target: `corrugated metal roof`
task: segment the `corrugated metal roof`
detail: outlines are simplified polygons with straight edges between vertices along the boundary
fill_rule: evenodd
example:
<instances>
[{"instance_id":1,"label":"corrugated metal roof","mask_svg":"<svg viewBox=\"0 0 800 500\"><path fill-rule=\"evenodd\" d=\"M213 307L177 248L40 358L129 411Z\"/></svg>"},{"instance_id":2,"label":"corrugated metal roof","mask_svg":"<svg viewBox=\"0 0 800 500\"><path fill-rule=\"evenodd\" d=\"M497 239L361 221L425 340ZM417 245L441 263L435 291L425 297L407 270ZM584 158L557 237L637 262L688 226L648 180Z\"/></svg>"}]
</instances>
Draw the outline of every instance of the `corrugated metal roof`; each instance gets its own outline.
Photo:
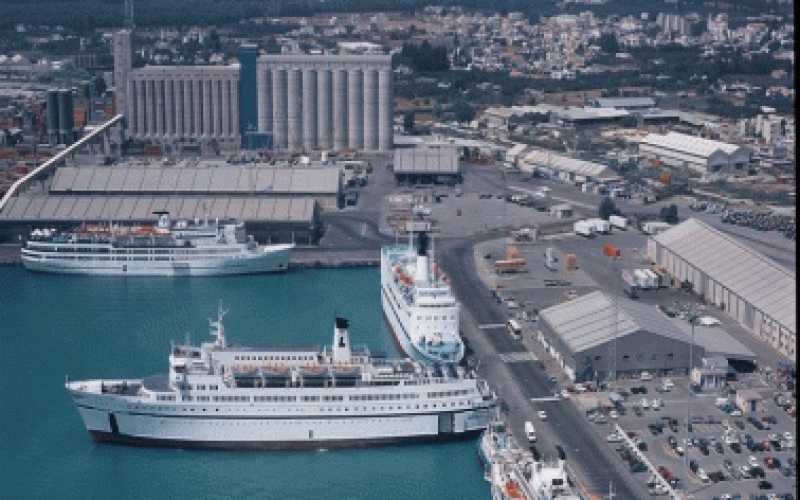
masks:
<instances>
[{"instance_id":1,"label":"corrugated metal roof","mask_svg":"<svg viewBox=\"0 0 800 500\"><path fill-rule=\"evenodd\" d=\"M643 139L641 143L673 150L684 153L707 158L719 151L729 155L737 152L744 147L722 142L676 132L670 132L666 135L656 134L649 134Z\"/></svg>"},{"instance_id":2,"label":"corrugated metal roof","mask_svg":"<svg viewBox=\"0 0 800 500\"><path fill-rule=\"evenodd\" d=\"M596 291L584 296L541 310L541 316L575 353L581 352L604 344L616 338L622 338L640 331L646 331L661 336L682 341L690 340L685 333L670 322L668 318L651 305L640 304L624 298L617 299L618 304L603 292Z\"/></svg>"},{"instance_id":3,"label":"corrugated metal roof","mask_svg":"<svg viewBox=\"0 0 800 500\"><path fill-rule=\"evenodd\" d=\"M141 220L154 220L153 211L167 210L176 218L189 219L207 217L214 218L236 218L240 220L255 220L285 222L312 222L316 203L314 199L301 199L284 197L276 198L215 197L177 196L153 196L149 195L137 197L113 196L34 195L18 198L13 198L0 218L6 220L56 220L81 222L87 220L106 220L110 219L118 221ZM42 209L46 203L50 207L57 206L52 215L45 217Z\"/></svg>"},{"instance_id":4,"label":"corrugated metal roof","mask_svg":"<svg viewBox=\"0 0 800 500\"><path fill-rule=\"evenodd\" d=\"M450 147L421 147L417 148L396 149L394 156L394 164L393 169L395 173L418 173L441 174L458 174L460 170L458 154L456 148Z\"/></svg>"},{"instance_id":5,"label":"corrugated metal roof","mask_svg":"<svg viewBox=\"0 0 800 500\"><path fill-rule=\"evenodd\" d=\"M243 194L274 193L337 194L340 189L340 171L337 167L321 168L258 168L223 165L206 167L100 167L62 167L56 170L50 193L58 194L74 192L95 193L179 193L183 194L220 193L239 193Z\"/></svg>"},{"instance_id":6,"label":"corrugated metal roof","mask_svg":"<svg viewBox=\"0 0 800 500\"><path fill-rule=\"evenodd\" d=\"M91 180L87 186L85 190L97 192L105 191L107 186L109 182L111 171L110 169L94 169L94 171Z\"/></svg>"},{"instance_id":7,"label":"corrugated metal roof","mask_svg":"<svg viewBox=\"0 0 800 500\"><path fill-rule=\"evenodd\" d=\"M550 169L560 171L564 171L579 175L595 177L596 178L612 178L619 177L603 164L595 163L569 157L551 151L537 150L532 150L522 157L523 169L526 164Z\"/></svg>"},{"instance_id":8,"label":"corrugated metal roof","mask_svg":"<svg viewBox=\"0 0 800 500\"><path fill-rule=\"evenodd\" d=\"M780 323L792 332L796 332L796 274L749 247L733 237L719 231L699 220L691 218L686 221L654 237L654 240L703 272L738 296Z\"/></svg>"}]
</instances>

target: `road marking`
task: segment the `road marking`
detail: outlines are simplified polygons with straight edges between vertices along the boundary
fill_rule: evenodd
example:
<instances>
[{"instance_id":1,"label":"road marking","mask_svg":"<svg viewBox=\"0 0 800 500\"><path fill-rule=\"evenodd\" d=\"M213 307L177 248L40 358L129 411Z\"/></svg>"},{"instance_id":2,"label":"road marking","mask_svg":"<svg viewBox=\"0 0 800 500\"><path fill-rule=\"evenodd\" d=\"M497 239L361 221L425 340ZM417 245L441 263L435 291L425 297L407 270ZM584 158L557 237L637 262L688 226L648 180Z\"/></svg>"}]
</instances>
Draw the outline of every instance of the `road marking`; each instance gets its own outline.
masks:
<instances>
[{"instance_id":1,"label":"road marking","mask_svg":"<svg viewBox=\"0 0 800 500\"><path fill-rule=\"evenodd\" d=\"M488 324L478 325L479 330L480 329L492 329L497 328L506 327L506 325L502 323L497 323L499 324Z\"/></svg>"},{"instance_id":2,"label":"road marking","mask_svg":"<svg viewBox=\"0 0 800 500\"><path fill-rule=\"evenodd\" d=\"M506 353L498 354L502 362L509 363L516 362L537 361L537 358L534 353L526 351L524 352L520 352Z\"/></svg>"},{"instance_id":3,"label":"road marking","mask_svg":"<svg viewBox=\"0 0 800 500\"><path fill-rule=\"evenodd\" d=\"M532 402L555 402L560 401L560 398L552 396L548 397L530 398L531 403Z\"/></svg>"}]
</instances>

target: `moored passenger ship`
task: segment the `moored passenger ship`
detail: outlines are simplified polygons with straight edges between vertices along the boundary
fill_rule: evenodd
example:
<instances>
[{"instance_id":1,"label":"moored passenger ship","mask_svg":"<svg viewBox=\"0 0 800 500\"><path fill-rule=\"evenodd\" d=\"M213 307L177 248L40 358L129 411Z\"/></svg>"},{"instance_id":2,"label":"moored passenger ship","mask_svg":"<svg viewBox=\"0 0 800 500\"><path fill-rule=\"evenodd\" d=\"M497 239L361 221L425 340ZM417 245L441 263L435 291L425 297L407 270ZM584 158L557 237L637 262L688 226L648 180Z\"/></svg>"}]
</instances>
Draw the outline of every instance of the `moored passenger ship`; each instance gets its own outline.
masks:
<instances>
[{"instance_id":1,"label":"moored passenger ship","mask_svg":"<svg viewBox=\"0 0 800 500\"><path fill-rule=\"evenodd\" d=\"M215 276L286 271L293 244L259 245L245 233L243 224L231 219L223 222L171 220L166 212L158 212L159 219L156 225L125 226L108 224L84 224L75 231L65 232L46 230L34 230L20 253L24 267L32 271L74 274L137 276Z\"/></svg>"},{"instance_id":2,"label":"moored passenger ship","mask_svg":"<svg viewBox=\"0 0 800 500\"><path fill-rule=\"evenodd\" d=\"M449 363L458 362L463 358L465 349L459 330L459 306L447 277L429 253L429 240L430 223L421 218L421 209L416 209L417 220L410 221L406 228L409 235L409 244L384 246L381 252L381 293L383 312L398 343L409 357L431 363Z\"/></svg>"},{"instance_id":3,"label":"moored passenger ship","mask_svg":"<svg viewBox=\"0 0 800 500\"><path fill-rule=\"evenodd\" d=\"M337 317L332 347L292 345L229 345L224 333L223 318L225 312L221 308L216 321L209 322L215 341L172 346L169 358L169 373L138 379L68 381L66 385L94 442L190 448L243 449L308 449L365 446L447 440L476 436L491 420L497 399L488 386L463 368L452 364L428 366L413 361L373 358L365 347L351 347L345 319Z\"/></svg>"}]
</instances>

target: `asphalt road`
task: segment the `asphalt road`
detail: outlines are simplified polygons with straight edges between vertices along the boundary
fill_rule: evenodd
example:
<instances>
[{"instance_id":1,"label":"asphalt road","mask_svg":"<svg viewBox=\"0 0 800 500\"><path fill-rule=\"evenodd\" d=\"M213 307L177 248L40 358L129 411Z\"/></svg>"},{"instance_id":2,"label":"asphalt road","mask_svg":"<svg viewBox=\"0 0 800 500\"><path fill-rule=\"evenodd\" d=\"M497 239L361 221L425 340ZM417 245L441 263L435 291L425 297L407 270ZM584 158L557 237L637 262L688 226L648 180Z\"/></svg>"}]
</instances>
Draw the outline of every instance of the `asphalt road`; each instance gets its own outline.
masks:
<instances>
[{"instance_id":1,"label":"asphalt road","mask_svg":"<svg viewBox=\"0 0 800 500\"><path fill-rule=\"evenodd\" d=\"M472 248L479 240L499 237L499 233L488 233L480 236L440 242L438 257L441 266L450 275L455 291L465 310L462 319L462 330L474 354L479 373L496 390L508 409L508 418L513 429L522 429L524 420L532 420L539 431L540 437L535 446L542 454L552 458L556 457L555 445L559 444L565 451L567 460L576 473L577 478L590 491L598 495L607 492L611 483L617 499L635 499L648 498L649 494L615 456L612 449L594 433L576 407L568 400L530 402L532 398L545 398L551 396L554 385L536 362L504 363L499 357L500 353L519 352L526 350L520 343L511 339L504 327L480 328L480 325L503 325L508 318L498 308L489 290L480 282L474 267ZM533 417L537 410L545 410L550 418L542 422Z\"/></svg>"}]
</instances>

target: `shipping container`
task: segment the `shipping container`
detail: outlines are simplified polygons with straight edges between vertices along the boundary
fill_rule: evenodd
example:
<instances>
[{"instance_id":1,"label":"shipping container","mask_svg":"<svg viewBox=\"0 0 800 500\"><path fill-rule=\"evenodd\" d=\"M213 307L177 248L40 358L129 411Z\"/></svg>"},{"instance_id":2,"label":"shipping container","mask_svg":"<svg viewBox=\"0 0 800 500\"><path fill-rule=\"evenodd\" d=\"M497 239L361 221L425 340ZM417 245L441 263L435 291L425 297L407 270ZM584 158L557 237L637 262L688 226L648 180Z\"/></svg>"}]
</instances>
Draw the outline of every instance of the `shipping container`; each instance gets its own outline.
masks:
<instances>
[{"instance_id":1,"label":"shipping container","mask_svg":"<svg viewBox=\"0 0 800 500\"><path fill-rule=\"evenodd\" d=\"M610 244L606 244L604 245L603 246L603 253L608 256L611 257L615 258L620 257L620 249Z\"/></svg>"}]
</instances>

